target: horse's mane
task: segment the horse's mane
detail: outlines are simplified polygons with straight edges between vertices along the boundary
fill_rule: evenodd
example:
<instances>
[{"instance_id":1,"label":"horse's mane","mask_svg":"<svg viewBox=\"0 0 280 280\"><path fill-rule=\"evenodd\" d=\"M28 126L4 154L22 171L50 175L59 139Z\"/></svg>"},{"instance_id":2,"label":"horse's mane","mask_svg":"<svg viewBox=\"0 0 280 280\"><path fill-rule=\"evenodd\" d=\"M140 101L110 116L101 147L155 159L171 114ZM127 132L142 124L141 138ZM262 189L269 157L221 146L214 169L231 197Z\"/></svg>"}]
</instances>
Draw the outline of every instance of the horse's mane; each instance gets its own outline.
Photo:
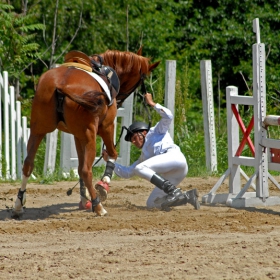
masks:
<instances>
[{"instance_id":1,"label":"horse's mane","mask_svg":"<svg viewBox=\"0 0 280 280\"><path fill-rule=\"evenodd\" d=\"M136 54L131 52L126 51L122 52L117 50L108 50L104 53L100 55L104 58L104 64L107 65L111 66L118 74L118 75L122 75L124 73L133 73L134 71L138 71L147 75L149 71L149 66L150 58L147 58Z\"/></svg>"}]
</instances>

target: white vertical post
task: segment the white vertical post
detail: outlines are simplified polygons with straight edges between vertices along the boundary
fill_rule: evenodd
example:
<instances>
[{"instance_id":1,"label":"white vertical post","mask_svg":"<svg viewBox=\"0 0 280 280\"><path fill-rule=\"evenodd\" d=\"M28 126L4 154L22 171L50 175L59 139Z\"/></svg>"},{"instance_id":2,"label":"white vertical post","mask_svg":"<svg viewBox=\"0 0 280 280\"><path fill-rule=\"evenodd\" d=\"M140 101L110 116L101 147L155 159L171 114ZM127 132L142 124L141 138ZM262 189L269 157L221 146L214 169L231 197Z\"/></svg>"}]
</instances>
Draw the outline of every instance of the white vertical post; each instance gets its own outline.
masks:
<instances>
[{"instance_id":1,"label":"white vertical post","mask_svg":"<svg viewBox=\"0 0 280 280\"><path fill-rule=\"evenodd\" d=\"M22 119L22 135L23 139L22 146L23 155L23 159L24 161L27 155L27 144L29 136L28 137L27 121L27 117L23 116Z\"/></svg>"},{"instance_id":2,"label":"white vertical post","mask_svg":"<svg viewBox=\"0 0 280 280\"><path fill-rule=\"evenodd\" d=\"M10 171L11 179L14 180L16 179L16 143L15 124L15 96L14 87L12 86L9 87L10 91L10 140L11 160L11 167Z\"/></svg>"},{"instance_id":3,"label":"white vertical post","mask_svg":"<svg viewBox=\"0 0 280 280\"><path fill-rule=\"evenodd\" d=\"M0 106L0 178L2 178L2 106ZM0 104L2 104L2 96L4 96L4 82L1 72L0 75Z\"/></svg>"},{"instance_id":4,"label":"white vertical post","mask_svg":"<svg viewBox=\"0 0 280 280\"><path fill-rule=\"evenodd\" d=\"M133 102L134 96L132 93L125 101L123 104L123 107L118 109L118 112L117 117L122 117L121 120L121 126L123 126L128 127L132 122L133 106ZM130 165L130 155L131 143L124 140L123 135L122 138L119 143L120 146L118 160L119 163L126 166ZM124 133L126 132L125 130Z\"/></svg>"},{"instance_id":5,"label":"white vertical post","mask_svg":"<svg viewBox=\"0 0 280 280\"><path fill-rule=\"evenodd\" d=\"M234 164L233 162L233 158L238 148L240 143L239 136L239 126L231 108L232 103L231 100L231 96L236 96L238 95L238 91L237 87L233 86L228 86L226 89L227 112L227 123L228 145L228 166L230 170L229 181L229 193L237 194L240 190L241 183L240 172L240 165ZM234 105L237 107L237 112L238 110L238 105Z\"/></svg>"},{"instance_id":6,"label":"white vertical post","mask_svg":"<svg viewBox=\"0 0 280 280\"><path fill-rule=\"evenodd\" d=\"M174 60L167 60L166 63L165 85L165 101L164 103L166 108L170 109L174 117L175 117L175 95L176 75L176 61ZM169 132L172 138L174 137L174 118L169 128Z\"/></svg>"},{"instance_id":7,"label":"white vertical post","mask_svg":"<svg viewBox=\"0 0 280 280\"><path fill-rule=\"evenodd\" d=\"M74 137L72 134L61 132L61 138L60 159L60 166L62 173L66 176L68 176L71 169L77 176L78 174L78 160L77 153L75 148L75 144Z\"/></svg>"},{"instance_id":8,"label":"white vertical post","mask_svg":"<svg viewBox=\"0 0 280 280\"><path fill-rule=\"evenodd\" d=\"M257 44L258 44L262 43L260 41L260 32L259 23L259 19L257 18L256 17L253 21L253 31L256 35L256 40Z\"/></svg>"},{"instance_id":9,"label":"white vertical post","mask_svg":"<svg viewBox=\"0 0 280 280\"><path fill-rule=\"evenodd\" d=\"M57 143L58 131L57 129L51 133L48 133L46 137L46 146L45 155L44 168L44 172L45 176L49 171L49 173L53 173L55 169L56 153L57 147Z\"/></svg>"},{"instance_id":10,"label":"white vertical post","mask_svg":"<svg viewBox=\"0 0 280 280\"><path fill-rule=\"evenodd\" d=\"M4 77L4 96L3 100L4 104L4 113L3 117L4 121L4 129L5 135L4 139L5 147L4 156L5 154L6 168L6 179L9 179L10 177L10 158L9 139L10 135L9 130L9 106L10 102L8 90L8 72L4 71L3 73Z\"/></svg>"},{"instance_id":11,"label":"white vertical post","mask_svg":"<svg viewBox=\"0 0 280 280\"><path fill-rule=\"evenodd\" d=\"M256 196L264 199L269 197L268 184L268 164L267 153L269 153L268 148L264 153L261 143L262 139L267 137L267 133L262 124L266 115L266 84L265 61L266 57L265 52L265 45L262 43L260 43L260 39L259 18L253 20L253 30L256 34L257 43L253 45L252 51L253 53L253 95L255 99L256 103L254 111L254 117L255 115L254 124L255 134L254 134L256 146L255 153L255 158L260 160L256 162L255 170L258 171L258 174L256 182Z\"/></svg>"},{"instance_id":12,"label":"white vertical post","mask_svg":"<svg viewBox=\"0 0 280 280\"><path fill-rule=\"evenodd\" d=\"M21 118L21 103L18 101L16 101L16 140L17 144L16 144L17 162L17 178L20 179L21 179L22 175L22 137Z\"/></svg>"},{"instance_id":13,"label":"white vertical post","mask_svg":"<svg viewBox=\"0 0 280 280\"><path fill-rule=\"evenodd\" d=\"M211 172L217 171L217 162L216 139L215 130L214 107L213 96L212 75L212 71L211 60L203 60L200 62L201 78L201 89L203 106L204 126L205 143L206 161L207 170Z\"/></svg>"}]
</instances>

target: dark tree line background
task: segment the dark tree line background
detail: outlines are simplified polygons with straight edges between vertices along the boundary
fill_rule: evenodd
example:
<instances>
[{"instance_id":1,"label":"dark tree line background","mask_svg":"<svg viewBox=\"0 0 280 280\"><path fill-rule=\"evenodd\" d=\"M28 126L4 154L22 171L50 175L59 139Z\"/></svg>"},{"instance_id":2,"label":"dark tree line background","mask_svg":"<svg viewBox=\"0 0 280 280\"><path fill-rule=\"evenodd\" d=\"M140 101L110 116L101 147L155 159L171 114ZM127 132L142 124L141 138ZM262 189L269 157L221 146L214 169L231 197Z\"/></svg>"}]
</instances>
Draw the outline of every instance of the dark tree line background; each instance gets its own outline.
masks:
<instances>
[{"instance_id":1,"label":"dark tree line background","mask_svg":"<svg viewBox=\"0 0 280 280\"><path fill-rule=\"evenodd\" d=\"M220 87L223 91L228 84L239 86L240 91L245 93L249 91L244 80L245 78L250 88L252 77L251 62L252 58L251 47L255 41L255 37L252 31L252 22L254 18L260 18L261 41L266 44L267 56L267 74L268 90L273 91L279 88L279 58L280 2L276 0L246 0L241 2L237 0L194 0L184 1L156 0L152 1L142 0L126 0L122 1L109 0L67 0L63 1L39 0L1 0L1 14L8 14L7 18L1 15L0 24L5 27L0 32L1 69L9 71L13 75L22 79L22 88L27 79L33 75L38 76L53 63L62 63L64 53L75 48L88 54L99 53L109 49L136 51L140 45L144 44L144 55L163 62L167 59L173 59L177 61L178 71L188 64L188 73L190 80L189 90L199 95L200 91L199 70L199 61L205 59L212 59L213 69L213 76L220 81ZM33 42L37 46L24 52L23 47ZM15 22L20 16L22 21ZM27 28L21 30L22 25ZM21 60L16 59L19 54Z\"/></svg>"},{"instance_id":2,"label":"dark tree line background","mask_svg":"<svg viewBox=\"0 0 280 280\"><path fill-rule=\"evenodd\" d=\"M252 95L252 45L257 42L253 30L253 19L258 18L260 22L261 40L266 46L267 111L272 114L279 114L280 68L280 4L279 0L189 0L185 1L173 0L75 0L0 0L0 44L0 70L9 72L11 84L15 85L24 101L34 95L34 89L40 75L53 64L63 62L64 55L71 50L79 50L91 55L113 49L136 52L140 46L144 46L143 55L149 57L154 61L163 61L153 74L155 92L164 90L165 60L176 60L177 66L176 100L178 99L180 111L177 118L176 138L182 145L188 131L192 132L188 137L199 130L203 138L203 129L200 81L200 61L207 59L212 60L212 67L215 103L225 108L225 86L233 85L239 87L239 94ZM185 148L187 152L196 149L189 144L190 138ZM204 144L194 142L195 147ZM186 116L181 121L184 111ZM195 142L200 137L196 135Z\"/></svg>"}]
</instances>

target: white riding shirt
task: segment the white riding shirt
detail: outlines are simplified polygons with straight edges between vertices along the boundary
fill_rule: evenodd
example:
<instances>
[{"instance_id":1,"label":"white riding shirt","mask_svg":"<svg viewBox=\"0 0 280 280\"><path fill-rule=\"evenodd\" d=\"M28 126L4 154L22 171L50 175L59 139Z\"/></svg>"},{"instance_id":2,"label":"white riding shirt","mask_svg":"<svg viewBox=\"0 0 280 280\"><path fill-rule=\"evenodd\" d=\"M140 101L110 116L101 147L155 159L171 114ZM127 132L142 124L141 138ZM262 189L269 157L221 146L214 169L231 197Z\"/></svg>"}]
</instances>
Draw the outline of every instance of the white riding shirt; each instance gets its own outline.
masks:
<instances>
[{"instance_id":1,"label":"white riding shirt","mask_svg":"<svg viewBox=\"0 0 280 280\"><path fill-rule=\"evenodd\" d=\"M136 165L156 155L166 153L168 149L174 148L180 149L174 142L169 133L168 130L173 118L173 116L170 110L157 103L154 108L160 115L162 117L160 121L153 127L152 126L146 136L144 145L143 145L141 154L138 160L134 162L131 166L126 167L119 164L115 162L115 173L119 176L125 178L129 178L134 175L134 169Z\"/></svg>"},{"instance_id":2,"label":"white riding shirt","mask_svg":"<svg viewBox=\"0 0 280 280\"><path fill-rule=\"evenodd\" d=\"M188 168L185 156L182 153L179 147L175 144L168 131L173 118L171 111L159 104L155 104L154 109L161 115L161 120L153 127L149 131L146 135L144 144L139 159L130 166L123 166L115 162L115 173L120 177L125 178L129 178L133 176L138 176L147 180L150 181L152 177L155 173L159 174L176 186L184 179L188 171ZM155 186L147 201L147 208L160 207L154 203L155 199L167 195L160 189Z\"/></svg>"}]
</instances>

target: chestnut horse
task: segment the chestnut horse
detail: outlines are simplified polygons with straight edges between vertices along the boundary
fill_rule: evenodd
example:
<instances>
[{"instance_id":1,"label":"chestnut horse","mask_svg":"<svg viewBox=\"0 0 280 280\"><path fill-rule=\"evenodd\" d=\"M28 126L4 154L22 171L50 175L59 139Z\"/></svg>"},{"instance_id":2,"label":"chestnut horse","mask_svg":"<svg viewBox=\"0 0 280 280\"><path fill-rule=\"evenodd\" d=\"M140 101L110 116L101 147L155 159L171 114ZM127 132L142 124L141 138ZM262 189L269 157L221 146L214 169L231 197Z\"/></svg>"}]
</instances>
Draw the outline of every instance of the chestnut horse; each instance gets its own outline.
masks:
<instances>
[{"instance_id":1,"label":"chestnut horse","mask_svg":"<svg viewBox=\"0 0 280 280\"><path fill-rule=\"evenodd\" d=\"M22 180L21 184L12 214L13 219L21 217L23 213L23 209L26 199L26 188L27 182L34 168L34 160L38 147L45 135L57 129L74 135L76 149L78 156L78 173L80 177L80 183L86 187L93 212L100 216L104 216L107 212L103 207L97 194L96 190L93 186L92 166L96 155L96 138L98 134L102 139L109 155L110 159L107 163L104 175L104 182L109 183L113 172L114 162L117 158L117 152L114 145L114 120L116 116L119 105L143 82L143 78L158 66L159 62L150 65L150 59L142 56L142 47L137 53L114 51L110 50L100 55L104 59L104 64L114 69L118 77L120 82L118 95L110 101L103 89L98 82L85 71L77 68L62 66L48 70L40 78L33 101L32 106L30 125L30 135L27 147L27 157L25 158L22 170ZM94 56L89 59L97 61L98 57ZM62 110L59 114L58 106L59 102ZM58 99L58 94L63 97L62 101Z\"/></svg>"}]
</instances>

